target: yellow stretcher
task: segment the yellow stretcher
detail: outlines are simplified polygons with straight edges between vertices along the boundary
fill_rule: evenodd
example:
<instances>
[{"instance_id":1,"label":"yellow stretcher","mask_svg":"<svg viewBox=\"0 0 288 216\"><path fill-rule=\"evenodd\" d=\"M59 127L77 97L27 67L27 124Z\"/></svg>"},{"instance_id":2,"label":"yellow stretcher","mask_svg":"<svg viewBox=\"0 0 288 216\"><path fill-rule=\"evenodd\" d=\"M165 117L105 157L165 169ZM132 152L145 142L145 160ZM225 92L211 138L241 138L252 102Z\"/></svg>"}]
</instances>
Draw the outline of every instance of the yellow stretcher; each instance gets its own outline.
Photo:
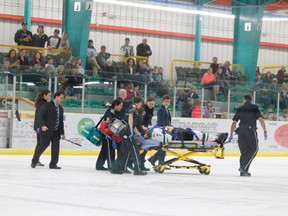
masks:
<instances>
[{"instance_id":1,"label":"yellow stretcher","mask_svg":"<svg viewBox=\"0 0 288 216\"><path fill-rule=\"evenodd\" d=\"M213 155L217 159L224 159L224 143L227 138L228 134L223 142L219 143L209 143L205 142L205 146L202 140L196 141L179 141L181 140L171 141L170 143L162 145L162 149L166 152L174 156L175 157L164 162L164 164L160 164L153 167L154 171L159 173L163 173L166 167L169 167L179 169L193 169L197 170L202 174L209 175L210 173L211 166L200 162L191 158L191 157L200 152L206 154ZM194 165L187 166L183 165L184 166L172 165L178 161L183 161L188 162L194 164ZM184 154L176 151L174 151L178 149L189 151Z\"/></svg>"}]
</instances>

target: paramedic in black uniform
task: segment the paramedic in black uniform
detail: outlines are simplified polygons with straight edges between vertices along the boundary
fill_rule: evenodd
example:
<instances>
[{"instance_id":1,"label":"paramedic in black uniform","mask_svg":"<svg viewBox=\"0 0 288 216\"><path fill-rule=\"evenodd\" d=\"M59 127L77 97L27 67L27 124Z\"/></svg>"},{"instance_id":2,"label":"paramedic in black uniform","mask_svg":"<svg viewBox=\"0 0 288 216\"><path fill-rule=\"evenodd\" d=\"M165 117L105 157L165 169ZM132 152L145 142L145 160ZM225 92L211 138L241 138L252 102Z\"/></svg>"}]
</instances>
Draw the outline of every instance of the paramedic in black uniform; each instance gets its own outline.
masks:
<instances>
[{"instance_id":1,"label":"paramedic in black uniform","mask_svg":"<svg viewBox=\"0 0 288 216\"><path fill-rule=\"evenodd\" d=\"M233 120L231 127L230 136L228 140L230 143L233 138L233 133L236 127L237 122L240 121L239 126L235 131L238 135L238 145L241 153L240 160L240 166L239 170L240 172L240 176L246 176L250 177L252 175L248 172L252 161L256 155L258 151L257 123L256 125L257 120L259 120L260 124L264 131L264 139L267 140L267 135L266 126L262 115L257 105L251 103L252 97L249 95L245 95L243 98L243 105L238 108L232 120Z\"/></svg>"},{"instance_id":2,"label":"paramedic in black uniform","mask_svg":"<svg viewBox=\"0 0 288 216\"><path fill-rule=\"evenodd\" d=\"M103 134L102 140L102 144L101 148L96 164L96 170L102 170L104 171L108 169L104 167L104 166L106 159L107 161L107 165L109 170L111 170L112 165L115 161L115 150L116 148L115 143L117 146L118 151L120 147L120 145L119 144L114 141L114 142L108 137ZM123 100L120 98L116 98L112 103L112 104L107 110L104 115L104 119L102 120L106 120L108 121L113 119L114 118L121 119L124 117L122 116Z\"/></svg>"},{"instance_id":3,"label":"paramedic in black uniform","mask_svg":"<svg viewBox=\"0 0 288 216\"><path fill-rule=\"evenodd\" d=\"M130 107L126 113L124 118L123 119L128 125L126 133L122 138L121 146L120 149L119 154L115 162L112 166L112 168L110 172L113 174L123 174L126 170L127 172L127 165L130 155L131 155L133 160L134 166L134 175L145 175L148 173L143 171L142 171L140 167L140 156L138 147L136 142L134 138L134 134L139 136L138 132L139 133L136 128L137 114L138 114L137 109L139 109L142 105L142 101L141 97L135 97L134 100L134 104Z\"/></svg>"}]
</instances>

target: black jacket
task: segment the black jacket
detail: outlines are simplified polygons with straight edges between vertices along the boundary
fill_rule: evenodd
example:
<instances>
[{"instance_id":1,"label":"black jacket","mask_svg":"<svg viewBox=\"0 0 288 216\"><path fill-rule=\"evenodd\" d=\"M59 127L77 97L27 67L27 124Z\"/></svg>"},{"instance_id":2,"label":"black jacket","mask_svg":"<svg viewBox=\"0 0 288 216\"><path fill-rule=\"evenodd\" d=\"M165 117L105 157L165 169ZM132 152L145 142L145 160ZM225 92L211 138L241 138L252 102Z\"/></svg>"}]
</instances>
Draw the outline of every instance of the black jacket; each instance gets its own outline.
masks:
<instances>
[{"instance_id":1,"label":"black jacket","mask_svg":"<svg viewBox=\"0 0 288 216\"><path fill-rule=\"evenodd\" d=\"M148 57L152 55L152 52L149 45L145 44L147 45L145 45L142 43L138 45L136 49L137 49L137 56L144 56ZM151 54L147 54L148 49L149 50L151 51Z\"/></svg>"},{"instance_id":2,"label":"black jacket","mask_svg":"<svg viewBox=\"0 0 288 216\"><path fill-rule=\"evenodd\" d=\"M34 34L33 37L33 46L38 47L45 47L45 44L48 40L48 36L45 34L40 35L38 34Z\"/></svg>"},{"instance_id":3,"label":"black jacket","mask_svg":"<svg viewBox=\"0 0 288 216\"><path fill-rule=\"evenodd\" d=\"M171 116L169 110L165 108L163 104L162 104L157 113L157 125L160 126L167 126L171 125Z\"/></svg>"},{"instance_id":4,"label":"black jacket","mask_svg":"<svg viewBox=\"0 0 288 216\"><path fill-rule=\"evenodd\" d=\"M150 125L152 125L152 118L154 114L154 108L150 109L149 108L146 104L143 105L144 111L143 120L143 124L146 128L147 127Z\"/></svg>"},{"instance_id":5,"label":"black jacket","mask_svg":"<svg viewBox=\"0 0 288 216\"><path fill-rule=\"evenodd\" d=\"M57 113L54 101L50 101L42 106L39 117L39 127L41 128L44 126L48 127L48 129L49 130L45 131L40 130L40 135L47 136L53 136L53 135L55 131L55 125L57 118ZM64 135L64 131L63 114L63 109L59 104L59 125L58 130L59 128L60 135Z\"/></svg>"},{"instance_id":6,"label":"black jacket","mask_svg":"<svg viewBox=\"0 0 288 216\"><path fill-rule=\"evenodd\" d=\"M43 99L40 101L39 102L36 107L35 113L34 124L34 129L36 132L37 128L39 128L39 116L41 109L43 105L43 104L47 103L47 101Z\"/></svg>"},{"instance_id":7,"label":"black jacket","mask_svg":"<svg viewBox=\"0 0 288 216\"><path fill-rule=\"evenodd\" d=\"M14 39L15 43L20 46L20 45L27 46L32 46L33 44L33 36L31 32L27 30L25 32L21 29L19 30L15 33ZM23 41L20 41L23 39L27 37L29 34L30 36L32 40L32 41L27 42Z\"/></svg>"}]
</instances>

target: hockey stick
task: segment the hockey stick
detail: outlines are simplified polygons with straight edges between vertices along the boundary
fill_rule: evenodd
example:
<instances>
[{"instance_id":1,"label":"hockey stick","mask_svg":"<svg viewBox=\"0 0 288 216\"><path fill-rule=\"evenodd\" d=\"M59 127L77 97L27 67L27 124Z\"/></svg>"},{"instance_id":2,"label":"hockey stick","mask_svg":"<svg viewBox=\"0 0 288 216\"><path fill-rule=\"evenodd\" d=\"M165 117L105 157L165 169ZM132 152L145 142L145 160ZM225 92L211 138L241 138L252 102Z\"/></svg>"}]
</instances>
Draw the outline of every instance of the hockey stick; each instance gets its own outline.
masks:
<instances>
[{"instance_id":1,"label":"hockey stick","mask_svg":"<svg viewBox=\"0 0 288 216\"><path fill-rule=\"evenodd\" d=\"M63 139L66 140L68 142L69 142L75 145L82 146L81 144L74 142L68 139Z\"/></svg>"}]
</instances>

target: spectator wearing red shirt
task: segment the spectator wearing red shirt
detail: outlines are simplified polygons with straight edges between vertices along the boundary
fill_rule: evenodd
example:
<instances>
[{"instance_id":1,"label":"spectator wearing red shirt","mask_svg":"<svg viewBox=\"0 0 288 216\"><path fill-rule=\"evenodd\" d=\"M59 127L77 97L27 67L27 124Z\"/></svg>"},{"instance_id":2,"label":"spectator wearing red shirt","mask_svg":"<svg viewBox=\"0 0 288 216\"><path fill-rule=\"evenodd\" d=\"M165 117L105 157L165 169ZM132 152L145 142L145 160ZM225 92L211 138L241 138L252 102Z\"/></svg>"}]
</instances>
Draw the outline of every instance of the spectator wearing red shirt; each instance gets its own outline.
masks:
<instances>
[{"instance_id":1,"label":"spectator wearing red shirt","mask_svg":"<svg viewBox=\"0 0 288 216\"><path fill-rule=\"evenodd\" d=\"M201 105L201 101L199 99L195 99L194 102L193 107L192 105L191 117L194 118L201 118L201 109L202 109Z\"/></svg>"},{"instance_id":2,"label":"spectator wearing red shirt","mask_svg":"<svg viewBox=\"0 0 288 216\"><path fill-rule=\"evenodd\" d=\"M219 85L214 74L213 75L213 71L212 68L208 68L208 70L203 76L200 84L206 89L210 89L213 90L214 96L214 101L217 97L218 92L219 94Z\"/></svg>"},{"instance_id":3,"label":"spectator wearing red shirt","mask_svg":"<svg viewBox=\"0 0 288 216\"><path fill-rule=\"evenodd\" d=\"M130 100L135 96L134 91L134 84L131 82L127 83L127 84L125 88L127 95L126 96L126 100Z\"/></svg>"}]
</instances>

